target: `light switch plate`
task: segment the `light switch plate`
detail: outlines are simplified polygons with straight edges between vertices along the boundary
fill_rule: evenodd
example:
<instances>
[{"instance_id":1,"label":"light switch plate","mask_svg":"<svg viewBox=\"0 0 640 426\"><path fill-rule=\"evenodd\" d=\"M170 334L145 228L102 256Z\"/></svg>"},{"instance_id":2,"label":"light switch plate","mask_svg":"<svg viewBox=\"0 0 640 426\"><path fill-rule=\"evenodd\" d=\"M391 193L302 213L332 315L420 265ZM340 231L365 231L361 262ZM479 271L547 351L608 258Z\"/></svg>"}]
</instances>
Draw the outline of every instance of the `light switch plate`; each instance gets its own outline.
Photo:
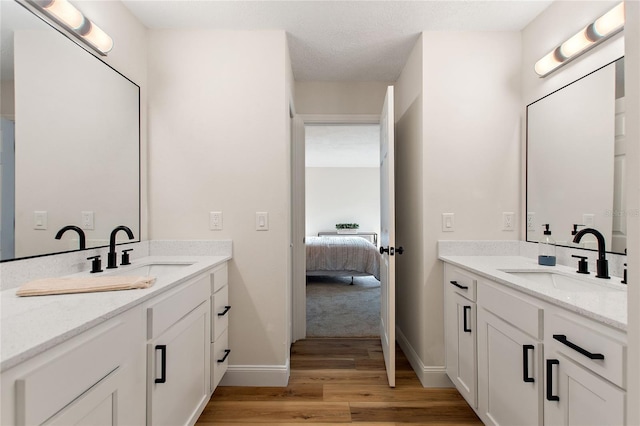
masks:
<instances>
[{"instance_id":1,"label":"light switch plate","mask_svg":"<svg viewBox=\"0 0 640 426\"><path fill-rule=\"evenodd\" d=\"M269 229L268 212L256 212L256 230L259 231L266 231Z\"/></svg>"},{"instance_id":2,"label":"light switch plate","mask_svg":"<svg viewBox=\"0 0 640 426\"><path fill-rule=\"evenodd\" d=\"M34 228L32 229L39 230L46 230L48 226L48 218L47 211L34 211Z\"/></svg>"},{"instance_id":3,"label":"light switch plate","mask_svg":"<svg viewBox=\"0 0 640 426\"><path fill-rule=\"evenodd\" d=\"M454 217L454 213L442 213L442 231L445 232L454 232L455 228Z\"/></svg>"}]
</instances>

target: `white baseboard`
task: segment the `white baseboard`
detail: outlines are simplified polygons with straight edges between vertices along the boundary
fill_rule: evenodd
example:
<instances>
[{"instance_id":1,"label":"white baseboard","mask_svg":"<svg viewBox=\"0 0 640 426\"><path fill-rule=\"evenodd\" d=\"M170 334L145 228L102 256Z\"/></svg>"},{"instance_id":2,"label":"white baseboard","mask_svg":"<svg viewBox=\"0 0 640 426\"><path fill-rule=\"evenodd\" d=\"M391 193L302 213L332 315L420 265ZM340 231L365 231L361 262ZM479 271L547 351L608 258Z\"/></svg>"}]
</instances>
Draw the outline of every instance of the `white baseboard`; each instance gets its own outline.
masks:
<instances>
[{"instance_id":1,"label":"white baseboard","mask_svg":"<svg viewBox=\"0 0 640 426\"><path fill-rule=\"evenodd\" d=\"M396 340L403 351L409 362L419 379L423 387L453 387L453 384L447 375L445 366L426 366L420 358L400 329L396 328Z\"/></svg>"},{"instance_id":2,"label":"white baseboard","mask_svg":"<svg viewBox=\"0 0 640 426\"><path fill-rule=\"evenodd\" d=\"M288 359L287 364L283 365L229 365L228 369L218 386L239 386L272 387L286 387L288 383L290 374L290 367Z\"/></svg>"}]
</instances>

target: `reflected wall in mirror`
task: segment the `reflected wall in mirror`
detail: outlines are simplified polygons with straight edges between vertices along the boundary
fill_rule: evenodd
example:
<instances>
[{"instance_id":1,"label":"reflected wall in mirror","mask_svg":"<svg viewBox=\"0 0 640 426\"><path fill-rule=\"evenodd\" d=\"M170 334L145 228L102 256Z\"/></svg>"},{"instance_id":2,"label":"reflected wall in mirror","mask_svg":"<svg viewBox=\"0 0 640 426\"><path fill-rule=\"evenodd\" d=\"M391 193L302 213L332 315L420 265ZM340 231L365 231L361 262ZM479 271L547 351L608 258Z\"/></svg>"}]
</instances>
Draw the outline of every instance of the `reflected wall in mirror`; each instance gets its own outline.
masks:
<instances>
[{"instance_id":1,"label":"reflected wall in mirror","mask_svg":"<svg viewBox=\"0 0 640 426\"><path fill-rule=\"evenodd\" d=\"M626 211L624 180L625 170L624 105L624 59L621 58L527 106L527 218L527 241L537 242L542 238L543 224L550 224L553 237L559 245L597 249L596 241L584 239L580 245L573 244L573 223L598 229L605 237L607 251L624 254L626 246Z\"/></svg>"},{"instance_id":2,"label":"reflected wall in mirror","mask_svg":"<svg viewBox=\"0 0 640 426\"><path fill-rule=\"evenodd\" d=\"M138 241L140 234L140 130L139 87L15 1L1 1L2 62L1 75L2 149L0 167L1 198L0 203L0 261L76 250L80 247L76 232L66 232L60 241L54 238L58 230L67 225L76 225L84 230L88 249L108 245L110 231L118 225L130 226Z\"/></svg>"}]
</instances>

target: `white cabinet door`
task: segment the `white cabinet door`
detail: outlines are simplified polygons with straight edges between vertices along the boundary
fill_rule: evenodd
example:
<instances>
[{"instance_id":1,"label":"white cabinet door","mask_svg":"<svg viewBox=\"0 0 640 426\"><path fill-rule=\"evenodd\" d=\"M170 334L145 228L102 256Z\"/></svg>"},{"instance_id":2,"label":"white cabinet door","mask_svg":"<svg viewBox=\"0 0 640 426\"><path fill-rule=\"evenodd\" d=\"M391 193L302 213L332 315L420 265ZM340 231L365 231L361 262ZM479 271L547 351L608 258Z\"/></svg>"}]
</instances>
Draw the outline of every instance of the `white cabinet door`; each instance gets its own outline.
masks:
<instances>
[{"instance_id":1,"label":"white cabinet door","mask_svg":"<svg viewBox=\"0 0 640 426\"><path fill-rule=\"evenodd\" d=\"M209 398L210 384L210 334L209 302L205 301L151 342L148 346L148 366L149 370L148 387L147 424L155 426L165 425L170 426L193 424Z\"/></svg>"},{"instance_id":2,"label":"white cabinet door","mask_svg":"<svg viewBox=\"0 0 640 426\"><path fill-rule=\"evenodd\" d=\"M616 426L625 424L625 401L626 397L624 391L558 353L554 352L547 357L545 368L546 374L544 416L546 425L595 426Z\"/></svg>"},{"instance_id":3,"label":"white cabinet door","mask_svg":"<svg viewBox=\"0 0 640 426\"><path fill-rule=\"evenodd\" d=\"M543 418L542 407L542 344L481 307L478 310L478 387L480 416L486 424L509 426L514 425L542 425Z\"/></svg>"},{"instance_id":4,"label":"white cabinet door","mask_svg":"<svg viewBox=\"0 0 640 426\"><path fill-rule=\"evenodd\" d=\"M476 304L454 292L450 286L445 286L445 324L446 368L447 373L460 393L473 408L477 408L477 362L476 339Z\"/></svg>"}]
</instances>

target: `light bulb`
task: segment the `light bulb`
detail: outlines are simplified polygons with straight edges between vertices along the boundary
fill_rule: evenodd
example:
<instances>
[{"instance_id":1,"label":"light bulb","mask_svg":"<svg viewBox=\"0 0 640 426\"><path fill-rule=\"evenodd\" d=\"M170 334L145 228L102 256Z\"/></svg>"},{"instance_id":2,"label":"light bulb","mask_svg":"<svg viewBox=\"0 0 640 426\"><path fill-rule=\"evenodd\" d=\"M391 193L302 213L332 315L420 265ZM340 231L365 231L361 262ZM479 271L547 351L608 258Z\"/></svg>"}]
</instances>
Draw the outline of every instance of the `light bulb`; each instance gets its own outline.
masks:
<instances>
[{"instance_id":1,"label":"light bulb","mask_svg":"<svg viewBox=\"0 0 640 426\"><path fill-rule=\"evenodd\" d=\"M556 50L553 50L542 58L536 63L534 67L535 71L539 76L543 76L559 66L562 62L558 59L556 54Z\"/></svg>"},{"instance_id":2,"label":"light bulb","mask_svg":"<svg viewBox=\"0 0 640 426\"><path fill-rule=\"evenodd\" d=\"M101 29L91 21L89 21L88 30L81 32L82 37L102 52L105 53L109 52L113 47L113 41L109 35L108 35Z\"/></svg>"},{"instance_id":3,"label":"light bulb","mask_svg":"<svg viewBox=\"0 0 640 426\"><path fill-rule=\"evenodd\" d=\"M620 3L594 22L594 30L599 36L604 37L608 35L623 26L625 21L625 14L624 3Z\"/></svg>"},{"instance_id":4,"label":"light bulb","mask_svg":"<svg viewBox=\"0 0 640 426\"><path fill-rule=\"evenodd\" d=\"M587 36L586 27L578 33L573 36L562 44L560 48L560 51L563 57L569 58L580 52L584 50L593 43Z\"/></svg>"},{"instance_id":5,"label":"light bulb","mask_svg":"<svg viewBox=\"0 0 640 426\"><path fill-rule=\"evenodd\" d=\"M72 5L66 0L53 0L44 7L45 10L70 27L74 29L78 29L82 26L85 19L81 12Z\"/></svg>"}]
</instances>

